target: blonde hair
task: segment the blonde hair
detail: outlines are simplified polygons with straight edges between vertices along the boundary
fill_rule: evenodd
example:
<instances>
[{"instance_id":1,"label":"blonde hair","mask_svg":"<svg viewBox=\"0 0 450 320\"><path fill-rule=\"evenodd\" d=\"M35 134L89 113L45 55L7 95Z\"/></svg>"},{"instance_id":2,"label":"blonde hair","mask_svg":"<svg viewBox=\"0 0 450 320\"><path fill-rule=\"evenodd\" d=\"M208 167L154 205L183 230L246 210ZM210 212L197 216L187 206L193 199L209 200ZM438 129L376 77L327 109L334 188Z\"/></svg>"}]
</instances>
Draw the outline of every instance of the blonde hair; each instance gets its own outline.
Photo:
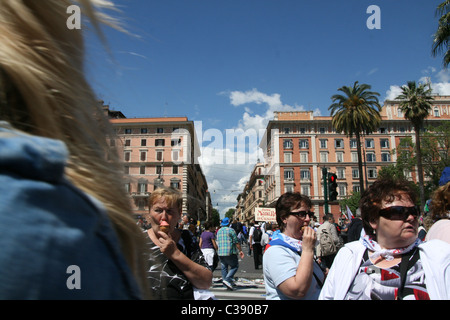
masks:
<instances>
[{"instance_id":1,"label":"blonde hair","mask_svg":"<svg viewBox=\"0 0 450 320\"><path fill-rule=\"evenodd\" d=\"M182 196L180 192L172 188L163 187L159 187L159 188L152 192L149 198L148 205L149 203L149 210L150 210L155 202L160 198L164 198L166 202L169 207L177 207L181 212L182 206L182 200L183 202Z\"/></svg>"},{"instance_id":2,"label":"blonde hair","mask_svg":"<svg viewBox=\"0 0 450 320\"><path fill-rule=\"evenodd\" d=\"M0 0L0 119L8 121L17 128L32 134L61 140L66 143L70 153L66 173L69 180L80 189L94 196L104 204L119 238L124 256L145 293L147 288L145 284L143 256L143 236L131 214L130 200L125 193L119 163L107 144L106 137L111 134L110 125L84 74L84 59L83 26L81 30L67 28L66 22L70 15L66 12L68 7L74 3L68 0ZM80 4L84 13L102 38L99 24L104 23L120 29L107 15L100 13L99 8L115 8L111 2L104 0L80 0L75 3Z\"/></svg>"}]
</instances>

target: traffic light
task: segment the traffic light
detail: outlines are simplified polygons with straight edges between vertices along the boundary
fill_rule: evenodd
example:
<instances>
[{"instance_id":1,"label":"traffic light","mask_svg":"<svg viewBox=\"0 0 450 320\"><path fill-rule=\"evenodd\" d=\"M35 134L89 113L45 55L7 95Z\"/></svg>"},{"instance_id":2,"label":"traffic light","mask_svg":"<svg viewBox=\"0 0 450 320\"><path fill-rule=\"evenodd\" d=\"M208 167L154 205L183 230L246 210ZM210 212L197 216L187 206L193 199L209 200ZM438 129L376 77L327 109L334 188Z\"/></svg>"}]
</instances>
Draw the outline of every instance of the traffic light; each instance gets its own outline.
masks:
<instances>
[{"instance_id":1,"label":"traffic light","mask_svg":"<svg viewBox=\"0 0 450 320\"><path fill-rule=\"evenodd\" d=\"M337 199L338 193L336 189L337 189L337 175L334 173L329 173L328 179L329 195L329 199L330 201L334 201Z\"/></svg>"}]
</instances>

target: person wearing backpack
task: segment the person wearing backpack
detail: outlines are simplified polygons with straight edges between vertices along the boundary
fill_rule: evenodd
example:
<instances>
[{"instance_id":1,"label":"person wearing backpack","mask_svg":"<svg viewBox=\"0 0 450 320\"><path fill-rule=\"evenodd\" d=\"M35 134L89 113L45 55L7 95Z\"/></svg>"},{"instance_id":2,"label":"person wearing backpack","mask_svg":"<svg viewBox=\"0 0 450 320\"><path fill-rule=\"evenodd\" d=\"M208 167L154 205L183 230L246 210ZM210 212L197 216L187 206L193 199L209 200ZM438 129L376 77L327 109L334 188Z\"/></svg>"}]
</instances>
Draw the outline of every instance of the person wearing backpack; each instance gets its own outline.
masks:
<instances>
[{"instance_id":1,"label":"person wearing backpack","mask_svg":"<svg viewBox=\"0 0 450 320\"><path fill-rule=\"evenodd\" d=\"M323 217L324 223L317 229L317 234L318 244L316 250L316 254L322 266L326 268L330 268L339 249L341 244L336 228L334 224L334 216L331 214L327 214Z\"/></svg>"},{"instance_id":2,"label":"person wearing backpack","mask_svg":"<svg viewBox=\"0 0 450 320\"><path fill-rule=\"evenodd\" d=\"M262 250L261 241L263 233L263 231L261 227L257 221L254 226L250 229L249 238L249 243L252 250L253 250L254 266L256 270L259 269L259 266L262 265Z\"/></svg>"}]
</instances>

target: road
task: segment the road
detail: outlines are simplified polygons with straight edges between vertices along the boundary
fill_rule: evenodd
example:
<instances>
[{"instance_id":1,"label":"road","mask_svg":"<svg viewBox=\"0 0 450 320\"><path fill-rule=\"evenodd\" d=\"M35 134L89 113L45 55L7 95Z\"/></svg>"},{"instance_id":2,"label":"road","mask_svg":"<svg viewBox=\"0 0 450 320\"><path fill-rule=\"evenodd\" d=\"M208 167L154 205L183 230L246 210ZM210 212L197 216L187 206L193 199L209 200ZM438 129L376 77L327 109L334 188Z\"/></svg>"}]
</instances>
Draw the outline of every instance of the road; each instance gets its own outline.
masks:
<instances>
[{"instance_id":1,"label":"road","mask_svg":"<svg viewBox=\"0 0 450 320\"><path fill-rule=\"evenodd\" d=\"M236 289L232 291L225 288L222 283L222 278L220 266L220 261L217 269L214 272L213 285L211 290L219 300L265 300L265 290L264 283L262 268L255 270L253 256L248 256L248 247L244 244L243 249L245 254L245 258L239 260L239 268L235 276Z\"/></svg>"}]
</instances>

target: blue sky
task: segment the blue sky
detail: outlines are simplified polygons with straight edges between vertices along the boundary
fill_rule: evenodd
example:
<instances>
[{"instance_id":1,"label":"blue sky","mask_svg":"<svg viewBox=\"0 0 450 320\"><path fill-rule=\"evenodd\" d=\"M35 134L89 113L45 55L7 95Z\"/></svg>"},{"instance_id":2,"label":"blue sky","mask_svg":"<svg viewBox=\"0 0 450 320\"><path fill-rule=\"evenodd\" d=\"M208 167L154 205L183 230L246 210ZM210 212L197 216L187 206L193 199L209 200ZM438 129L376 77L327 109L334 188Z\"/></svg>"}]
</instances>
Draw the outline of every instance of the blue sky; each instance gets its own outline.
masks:
<instances>
[{"instance_id":1,"label":"blue sky","mask_svg":"<svg viewBox=\"0 0 450 320\"><path fill-rule=\"evenodd\" d=\"M98 96L113 109L121 111L128 117L188 116L189 120L201 122L203 130L216 129L224 133L226 129L264 128L274 110L312 110L321 115L329 115L330 98L343 85L351 86L355 81L372 85L372 90L379 92L381 102L388 97L393 97L406 82L430 77L436 92L450 95L449 73L442 69L442 58L431 56L432 35L438 26L434 11L441 0L335 0L331 1L295 0L121 0L115 2L123 12L115 15L122 19L131 35L105 29L111 51L110 56L91 39L88 43L88 77ZM219 164L204 158L202 165L213 195L213 203L222 213L226 208L235 206L234 201L242 188L254 163L238 164ZM371 15L365 12L370 5L378 5L381 13L381 29L367 29L366 22ZM207 155L212 141L200 141Z\"/></svg>"}]
</instances>

